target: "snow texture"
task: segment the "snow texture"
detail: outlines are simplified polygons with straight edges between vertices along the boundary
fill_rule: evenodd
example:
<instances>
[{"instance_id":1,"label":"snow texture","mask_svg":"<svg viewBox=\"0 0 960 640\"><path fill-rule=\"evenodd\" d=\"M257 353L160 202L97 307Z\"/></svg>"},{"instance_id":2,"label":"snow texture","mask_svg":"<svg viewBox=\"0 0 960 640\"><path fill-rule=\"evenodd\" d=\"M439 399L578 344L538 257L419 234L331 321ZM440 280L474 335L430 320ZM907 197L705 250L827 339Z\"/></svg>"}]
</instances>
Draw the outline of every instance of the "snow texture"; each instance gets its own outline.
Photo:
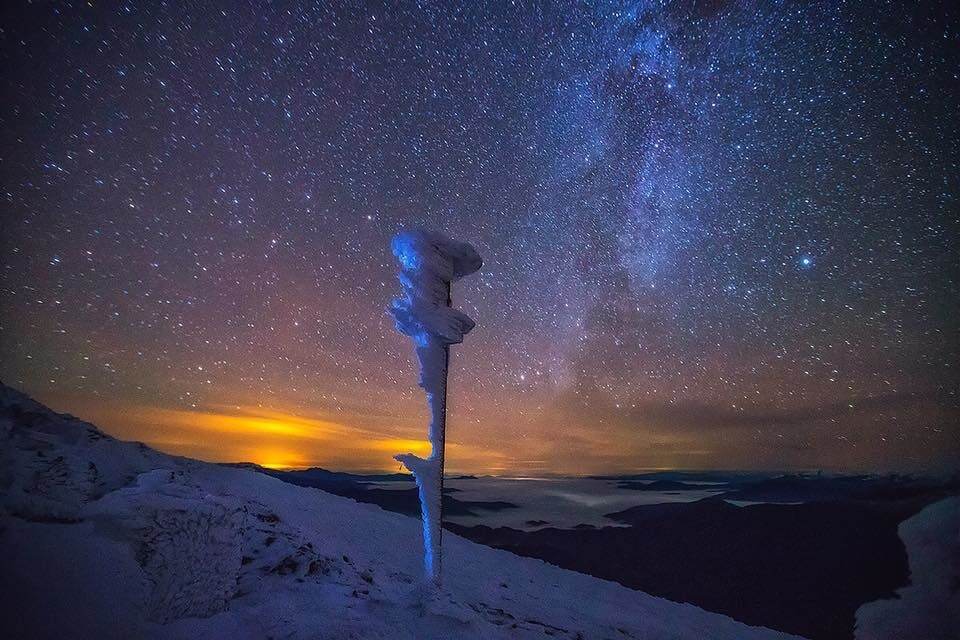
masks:
<instances>
[{"instance_id":1,"label":"snow texture","mask_svg":"<svg viewBox=\"0 0 960 640\"><path fill-rule=\"evenodd\" d=\"M900 524L898 531L908 551L911 584L897 591L897 598L874 601L860 607L857 612L856 640L954 640L960 636L960 497L952 497L928 506L916 515Z\"/></svg>"},{"instance_id":2,"label":"snow texture","mask_svg":"<svg viewBox=\"0 0 960 640\"><path fill-rule=\"evenodd\" d=\"M392 241L392 249L401 266L399 277L405 295L393 301L390 310L395 319L397 330L413 338L420 367L420 386L425 390L431 414L428 437L431 444L431 454L426 460L410 453L394 456L414 475L418 488L422 514L425 574L429 580L439 583L441 571L442 504L447 375L449 360L449 345L462 342L464 336L475 326L473 320L463 313L451 308L450 289L451 283L480 269L483 260L471 245L453 240L435 232L414 231L399 233Z\"/></svg>"},{"instance_id":3,"label":"snow texture","mask_svg":"<svg viewBox=\"0 0 960 640\"><path fill-rule=\"evenodd\" d=\"M74 417L59 415L0 384L0 603L0 629L4 638L179 639L442 639L486 640L538 638L644 640L769 640L791 636L745 625L687 604L677 604L598 579L447 535L445 553L458 571L447 575L437 598L423 604L418 563L396 540L416 537L417 520L317 490L294 486L250 469L220 466L161 454L139 444L117 441Z\"/></svg>"}]
</instances>

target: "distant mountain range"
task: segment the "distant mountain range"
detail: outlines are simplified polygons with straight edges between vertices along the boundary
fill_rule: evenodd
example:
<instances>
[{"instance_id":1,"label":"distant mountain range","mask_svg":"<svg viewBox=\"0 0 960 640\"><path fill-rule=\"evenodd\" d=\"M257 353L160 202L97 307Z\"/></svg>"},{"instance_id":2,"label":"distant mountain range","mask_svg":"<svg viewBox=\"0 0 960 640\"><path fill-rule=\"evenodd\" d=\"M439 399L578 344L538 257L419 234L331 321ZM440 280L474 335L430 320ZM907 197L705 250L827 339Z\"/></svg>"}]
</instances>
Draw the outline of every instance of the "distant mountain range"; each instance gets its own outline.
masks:
<instances>
[{"instance_id":1,"label":"distant mountain range","mask_svg":"<svg viewBox=\"0 0 960 640\"><path fill-rule=\"evenodd\" d=\"M322 468L282 471L269 469L250 463L229 463L225 466L252 468L295 485L320 489L334 494L377 505L387 510L420 517L419 497L411 475L403 473L383 474L358 474L330 471ZM444 513L453 516L478 515L478 510L493 511L518 508L514 503L499 501L463 501L448 495L458 490L449 487L444 489L443 504ZM412 486L401 489L386 489L371 485L375 483L396 483L407 482ZM470 479L474 476L455 476L459 479Z\"/></svg>"}]
</instances>

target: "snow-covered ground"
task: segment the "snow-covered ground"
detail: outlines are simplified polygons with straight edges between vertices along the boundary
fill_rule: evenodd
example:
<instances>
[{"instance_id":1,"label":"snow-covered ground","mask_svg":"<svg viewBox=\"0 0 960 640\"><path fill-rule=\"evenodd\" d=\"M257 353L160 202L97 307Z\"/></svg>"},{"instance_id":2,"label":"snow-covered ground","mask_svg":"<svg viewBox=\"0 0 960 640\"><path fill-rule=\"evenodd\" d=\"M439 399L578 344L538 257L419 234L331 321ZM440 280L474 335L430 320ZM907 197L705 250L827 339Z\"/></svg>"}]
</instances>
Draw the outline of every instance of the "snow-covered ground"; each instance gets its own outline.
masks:
<instances>
[{"instance_id":1,"label":"snow-covered ground","mask_svg":"<svg viewBox=\"0 0 960 640\"><path fill-rule=\"evenodd\" d=\"M140 444L117 441L84 422L54 413L6 386L0 390L0 541L5 565L0 572L0 593L6 613L1 626L10 638L392 638L492 638L735 639L788 638L786 634L740 624L727 617L658 598L604 581L444 534L444 589L432 599L421 593L420 521L316 490L297 487L256 472L168 456Z\"/></svg>"},{"instance_id":2,"label":"snow-covered ground","mask_svg":"<svg viewBox=\"0 0 960 640\"><path fill-rule=\"evenodd\" d=\"M907 549L911 576L911 585L898 590L897 598L880 600L863 605L857 612L856 640L954 640L960 636L960 497L952 497L930 505L914 516L900 524L898 532Z\"/></svg>"}]
</instances>

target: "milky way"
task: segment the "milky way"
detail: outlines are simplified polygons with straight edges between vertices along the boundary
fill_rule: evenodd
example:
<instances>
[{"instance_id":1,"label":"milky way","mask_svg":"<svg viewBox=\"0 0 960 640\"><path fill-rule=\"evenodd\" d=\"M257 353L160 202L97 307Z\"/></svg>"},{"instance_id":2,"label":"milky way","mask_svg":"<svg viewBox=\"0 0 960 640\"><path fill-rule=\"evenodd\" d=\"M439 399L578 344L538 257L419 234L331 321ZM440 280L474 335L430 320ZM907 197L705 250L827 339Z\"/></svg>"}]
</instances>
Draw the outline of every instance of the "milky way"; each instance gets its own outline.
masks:
<instances>
[{"instance_id":1,"label":"milky way","mask_svg":"<svg viewBox=\"0 0 960 640\"><path fill-rule=\"evenodd\" d=\"M935 4L800 2L688 3L453 3L316 5L312 3L42 3L4 7L3 209L0 377L56 407L102 423L111 433L207 459L359 469L390 469L392 454L419 446L426 416L412 351L384 311L398 290L388 239L402 228L427 227L473 243L485 258L484 270L456 287L456 302L479 326L456 352L452 363L448 466L455 470L507 473L589 473L665 467L941 471L959 460L957 376L960 13Z\"/></svg>"}]
</instances>

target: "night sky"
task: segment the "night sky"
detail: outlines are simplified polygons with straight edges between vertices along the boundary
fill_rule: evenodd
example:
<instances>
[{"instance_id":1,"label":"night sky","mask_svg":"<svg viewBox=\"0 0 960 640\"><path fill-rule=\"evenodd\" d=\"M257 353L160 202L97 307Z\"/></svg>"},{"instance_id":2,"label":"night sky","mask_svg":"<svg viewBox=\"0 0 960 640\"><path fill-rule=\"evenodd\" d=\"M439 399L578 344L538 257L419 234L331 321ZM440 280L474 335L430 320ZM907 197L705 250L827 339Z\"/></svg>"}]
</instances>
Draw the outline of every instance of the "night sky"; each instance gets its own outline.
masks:
<instances>
[{"instance_id":1,"label":"night sky","mask_svg":"<svg viewBox=\"0 0 960 640\"><path fill-rule=\"evenodd\" d=\"M3 4L2 235L0 239L0 379L123 438L143 440L163 450L213 460L249 460L267 465L396 470L393 453L426 450L426 410L412 347L384 310L399 290L388 240L401 228L433 228L477 246L485 268L454 286L454 303L478 322L452 359L447 469L504 474L605 473L660 468L944 471L959 461L958 239L960 231L960 11L933 3L847 2L348 3L151 2Z\"/></svg>"}]
</instances>

